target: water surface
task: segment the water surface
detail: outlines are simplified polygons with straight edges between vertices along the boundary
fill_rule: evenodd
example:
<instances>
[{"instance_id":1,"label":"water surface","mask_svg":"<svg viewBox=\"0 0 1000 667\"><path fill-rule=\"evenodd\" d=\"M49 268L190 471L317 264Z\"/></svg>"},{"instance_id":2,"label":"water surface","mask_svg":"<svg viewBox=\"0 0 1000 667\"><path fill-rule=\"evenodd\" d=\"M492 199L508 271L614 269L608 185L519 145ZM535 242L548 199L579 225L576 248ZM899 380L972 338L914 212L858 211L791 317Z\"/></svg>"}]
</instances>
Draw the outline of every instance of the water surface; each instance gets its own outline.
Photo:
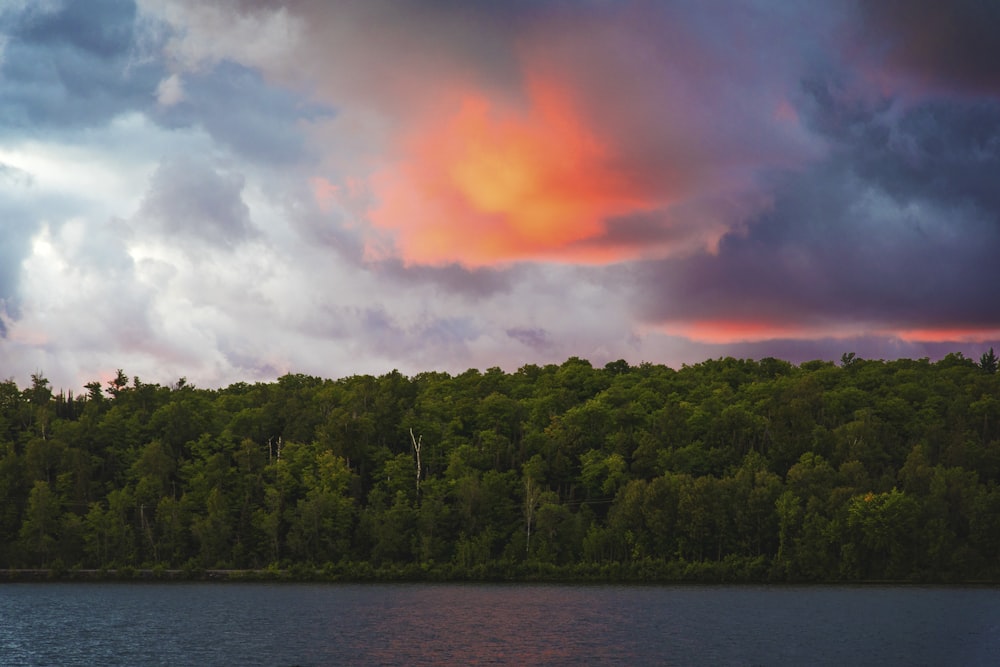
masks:
<instances>
[{"instance_id":1,"label":"water surface","mask_svg":"<svg viewBox=\"0 0 1000 667\"><path fill-rule=\"evenodd\" d=\"M765 587L388 584L381 585L224 583L29 583L0 585L0 665L379 665L448 664L579 665L1000 665L1000 591L984 588L910 587Z\"/></svg>"}]
</instances>

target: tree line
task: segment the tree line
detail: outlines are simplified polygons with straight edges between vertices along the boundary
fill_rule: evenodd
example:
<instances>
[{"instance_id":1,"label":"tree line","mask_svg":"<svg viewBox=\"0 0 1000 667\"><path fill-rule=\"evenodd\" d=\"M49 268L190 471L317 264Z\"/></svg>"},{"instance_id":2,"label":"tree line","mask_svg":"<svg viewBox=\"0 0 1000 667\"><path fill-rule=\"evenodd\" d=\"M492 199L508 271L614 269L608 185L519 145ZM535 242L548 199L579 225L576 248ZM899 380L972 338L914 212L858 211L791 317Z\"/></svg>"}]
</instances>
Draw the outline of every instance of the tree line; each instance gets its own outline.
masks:
<instances>
[{"instance_id":1,"label":"tree line","mask_svg":"<svg viewBox=\"0 0 1000 667\"><path fill-rule=\"evenodd\" d=\"M867 580L967 581L1000 579L1000 376L992 349L977 362L955 353L940 360L867 360L846 353L838 363L722 358L679 368L616 361L599 368L576 356L561 364L482 372L363 375L332 380L292 373L270 382L201 390L182 379L168 387L119 372L109 383L91 382L83 394L54 393L44 374L34 374L24 390L11 378L0 385L0 567L71 569L220 568L288 570L348 578L412 577L454 579L555 577L602 580L862 581Z\"/></svg>"}]
</instances>

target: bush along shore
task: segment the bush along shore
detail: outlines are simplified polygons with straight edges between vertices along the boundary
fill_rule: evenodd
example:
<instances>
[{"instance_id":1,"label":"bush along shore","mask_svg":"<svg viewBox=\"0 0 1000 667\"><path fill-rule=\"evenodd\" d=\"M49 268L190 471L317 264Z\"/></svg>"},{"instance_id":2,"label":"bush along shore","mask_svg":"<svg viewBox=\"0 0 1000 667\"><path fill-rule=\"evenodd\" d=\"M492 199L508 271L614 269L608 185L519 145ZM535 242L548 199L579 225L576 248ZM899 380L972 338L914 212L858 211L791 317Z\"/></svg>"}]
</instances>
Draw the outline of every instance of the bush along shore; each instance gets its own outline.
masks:
<instances>
[{"instance_id":1,"label":"bush along shore","mask_svg":"<svg viewBox=\"0 0 1000 667\"><path fill-rule=\"evenodd\" d=\"M67 569L59 565L49 568L0 570L0 582L43 582L48 581L79 582L206 581L229 582L315 582L322 583L433 582L527 583L532 582L575 583L756 583L768 578L763 557L749 562L713 562L649 561L627 563L578 563L570 565L556 565L545 561L494 562L467 569L448 564L418 563L373 565L369 562L329 563L322 567L298 564L285 568L275 566L259 569L204 569L193 567L175 569L158 566L151 568L84 569L80 568Z\"/></svg>"},{"instance_id":2,"label":"bush along shore","mask_svg":"<svg viewBox=\"0 0 1000 667\"><path fill-rule=\"evenodd\" d=\"M984 582L1000 580L1000 379L992 349L976 361L953 353L940 360L869 361L846 353L839 362L719 359L679 368L617 361L598 368L579 357L554 365L445 374L355 376L334 380L291 374L270 382L201 390L182 379L167 387L119 374L108 383L91 382L83 394L56 393L41 373L23 389L12 379L0 383L0 581L96 580L317 581L914 582Z\"/></svg>"}]
</instances>

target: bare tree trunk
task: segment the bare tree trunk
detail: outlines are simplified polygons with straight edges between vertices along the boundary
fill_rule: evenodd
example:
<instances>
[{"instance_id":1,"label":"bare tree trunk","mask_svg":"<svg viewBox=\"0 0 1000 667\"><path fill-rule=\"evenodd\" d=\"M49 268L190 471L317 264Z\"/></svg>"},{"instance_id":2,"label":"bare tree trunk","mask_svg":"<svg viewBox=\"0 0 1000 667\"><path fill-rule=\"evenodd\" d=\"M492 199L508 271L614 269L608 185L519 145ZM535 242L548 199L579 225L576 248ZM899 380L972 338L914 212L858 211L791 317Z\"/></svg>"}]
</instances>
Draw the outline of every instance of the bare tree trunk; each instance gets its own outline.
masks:
<instances>
[{"instance_id":1,"label":"bare tree trunk","mask_svg":"<svg viewBox=\"0 0 1000 667\"><path fill-rule=\"evenodd\" d=\"M530 544L531 530L534 513L538 503L541 494L541 490L530 477L525 479L525 492L524 513L526 521L526 558L528 558L530 553Z\"/></svg>"},{"instance_id":2,"label":"bare tree trunk","mask_svg":"<svg viewBox=\"0 0 1000 667\"><path fill-rule=\"evenodd\" d=\"M414 436L412 428L409 429L411 437L412 444L416 459L416 490L417 500L419 503L420 495L421 467L421 461L420 454L422 443L422 435L418 438Z\"/></svg>"},{"instance_id":3,"label":"bare tree trunk","mask_svg":"<svg viewBox=\"0 0 1000 667\"><path fill-rule=\"evenodd\" d=\"M140 521L142 529L149 542L153 555L153 560L157 563L159 562L158 553L158 548L153 536L151 525L149 523L146 519L144 513L144 502L140 506Z\"/></svg>"}]
</instances>

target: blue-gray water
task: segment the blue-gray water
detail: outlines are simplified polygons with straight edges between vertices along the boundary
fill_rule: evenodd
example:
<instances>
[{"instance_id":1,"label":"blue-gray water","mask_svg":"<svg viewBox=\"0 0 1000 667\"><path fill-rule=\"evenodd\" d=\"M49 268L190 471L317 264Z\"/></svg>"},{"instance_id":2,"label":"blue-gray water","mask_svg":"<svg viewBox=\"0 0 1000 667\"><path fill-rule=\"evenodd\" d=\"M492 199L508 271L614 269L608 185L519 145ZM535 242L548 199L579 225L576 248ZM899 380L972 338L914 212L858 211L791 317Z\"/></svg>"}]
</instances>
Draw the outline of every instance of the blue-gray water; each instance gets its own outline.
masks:
<instances>
[{"instance_id":1,"label":"blue-gray water","mask_svg":"<svg viewBox=\"0 0 1000 667\"><path fill-rule=\"evenodd\" d=\"M385 665L442 664L581 665L1000 665L1000 590L980 588L914 587L761 587L496 585L166 584L0 584L0 665Z\"/></svg>"}]
</instances>

